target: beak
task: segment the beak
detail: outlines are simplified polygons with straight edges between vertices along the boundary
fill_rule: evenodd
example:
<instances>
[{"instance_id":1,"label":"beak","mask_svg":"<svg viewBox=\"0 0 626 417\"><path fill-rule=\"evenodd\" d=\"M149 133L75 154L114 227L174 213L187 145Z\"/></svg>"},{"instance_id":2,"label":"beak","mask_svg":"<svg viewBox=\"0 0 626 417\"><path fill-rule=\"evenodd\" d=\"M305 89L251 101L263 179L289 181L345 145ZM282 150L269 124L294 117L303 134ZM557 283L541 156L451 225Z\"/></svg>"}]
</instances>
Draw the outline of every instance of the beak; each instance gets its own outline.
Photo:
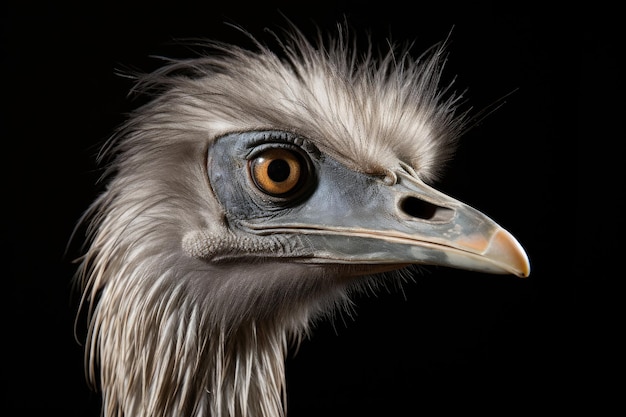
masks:
<instances>
[{"instance_id":1,"label":"beak","mask_svg":"<svg viewBox=\"0 0 626 417\"><path fill-rule=\"evenodd\" d=\"M335 171L327 169L319 178L316 189L305 204L274 218L264 218L262 222L243 221L242 226L250 232L259 235L281 234L295 240L294 247L307 248L299 254L299 262L363 265L376 265L392 269L409 264L429 264L497 274L511 274L526 278L530 272L529 260L523 248L513 236L483 213L430 187L420 180L410 168L399 169L390 181L347 170L338 166Z\"/></svg>"}]
</instances>

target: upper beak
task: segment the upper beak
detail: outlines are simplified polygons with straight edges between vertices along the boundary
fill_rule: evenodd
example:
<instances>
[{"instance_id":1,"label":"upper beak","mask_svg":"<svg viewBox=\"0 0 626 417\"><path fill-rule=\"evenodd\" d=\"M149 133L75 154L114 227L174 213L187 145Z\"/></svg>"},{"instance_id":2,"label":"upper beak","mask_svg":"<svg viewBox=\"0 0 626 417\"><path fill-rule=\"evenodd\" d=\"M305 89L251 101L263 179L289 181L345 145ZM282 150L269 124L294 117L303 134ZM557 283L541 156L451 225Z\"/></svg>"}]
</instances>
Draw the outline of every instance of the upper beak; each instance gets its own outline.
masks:
<instances>
[{"instance_id":1,"label":"upper beak","mask_svg":"<svg viewBox=\"0 0 626 417\"><path fill-rule=\"evenodd\" d=\"M483 213L428 186L409 170L396 171L395 184L389 185L381 180L358 173L343 174L342 186L337 186L337 172L331 173L331 178L320 177L315 192L302 207L271 219L264 218L262 222L243 221L242 225L250 232L261 235L283 233L299 240L297 246L309 249L301 252L301 261L359 264L386 264L399 265L415 263L440 265L470 270L527 277L530 272L529 260L523 248L513 236Z\"/></svg>"}]
</instances>

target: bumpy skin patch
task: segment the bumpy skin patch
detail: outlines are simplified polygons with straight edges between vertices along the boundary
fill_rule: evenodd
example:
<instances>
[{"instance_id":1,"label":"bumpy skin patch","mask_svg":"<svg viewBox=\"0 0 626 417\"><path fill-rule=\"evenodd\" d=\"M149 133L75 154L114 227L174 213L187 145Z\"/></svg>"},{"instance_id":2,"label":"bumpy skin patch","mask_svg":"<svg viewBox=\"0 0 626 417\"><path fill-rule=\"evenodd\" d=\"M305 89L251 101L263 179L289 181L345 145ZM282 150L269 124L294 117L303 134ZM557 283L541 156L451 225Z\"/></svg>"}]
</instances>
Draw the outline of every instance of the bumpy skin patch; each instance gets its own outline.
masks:
<instances>
[{"instance_id":1,"label":"bumpy skin patch","mask_svg":"<svg viewBox=\"0 0 626 417\"><path fill-rule=\"evenodd\" d=\"M284 246L280 243L280 239L274 236L270 237L256 236L237 236L229 233L217 234L208 230L189 231L183 238L182 243L183 249L189 256L206 260L216 260L228 258L232 255L240 255L244 253L255 255L271 254L273 257L280 256L284 251Z\"/></svg>"}]
</instances>

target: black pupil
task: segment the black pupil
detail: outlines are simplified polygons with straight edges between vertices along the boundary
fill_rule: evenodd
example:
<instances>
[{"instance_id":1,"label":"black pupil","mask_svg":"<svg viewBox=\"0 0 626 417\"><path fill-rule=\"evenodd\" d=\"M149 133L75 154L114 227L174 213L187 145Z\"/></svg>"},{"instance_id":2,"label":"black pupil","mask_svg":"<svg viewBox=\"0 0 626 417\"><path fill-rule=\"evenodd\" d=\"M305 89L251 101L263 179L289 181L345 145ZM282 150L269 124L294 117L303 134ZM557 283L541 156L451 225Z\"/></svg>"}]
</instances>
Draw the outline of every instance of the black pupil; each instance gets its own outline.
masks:
<instances>
[{"instance_id":1,"label":"black pupil","mask_svg":"<svg viewBox=\"0 0 626 417\"><path fill-rule=\"evenodd\" d=\"M275 182L283 182L289 177L290 173L290 167L286 160L278 159L273 161L269 164L267 173L270 179Z\"/></svg>"}]
</instances>

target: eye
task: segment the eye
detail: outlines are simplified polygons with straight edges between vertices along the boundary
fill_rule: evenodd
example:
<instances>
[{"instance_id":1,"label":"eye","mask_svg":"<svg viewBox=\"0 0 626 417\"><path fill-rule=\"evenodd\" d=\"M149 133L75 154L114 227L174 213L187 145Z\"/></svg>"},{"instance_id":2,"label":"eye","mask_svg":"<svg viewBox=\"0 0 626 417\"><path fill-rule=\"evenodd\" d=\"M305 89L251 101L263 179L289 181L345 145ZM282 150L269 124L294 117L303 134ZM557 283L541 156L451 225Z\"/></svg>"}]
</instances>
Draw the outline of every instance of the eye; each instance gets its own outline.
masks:
<instances>
[{"instance_id":1,"label":"eye","mask_svg":"<svg viewBox=\"0 0 626 417\"><path fill-rule=\"evenodd\" d=\"M294 150L282 148L271 148L262 151L249 161L249 169L251 177L254 183L259 190L272 196L279 197L284 197L293 195L304 185L309 174L309 166L305 158L301 153Z\"/></svg>"}]
</instances>

